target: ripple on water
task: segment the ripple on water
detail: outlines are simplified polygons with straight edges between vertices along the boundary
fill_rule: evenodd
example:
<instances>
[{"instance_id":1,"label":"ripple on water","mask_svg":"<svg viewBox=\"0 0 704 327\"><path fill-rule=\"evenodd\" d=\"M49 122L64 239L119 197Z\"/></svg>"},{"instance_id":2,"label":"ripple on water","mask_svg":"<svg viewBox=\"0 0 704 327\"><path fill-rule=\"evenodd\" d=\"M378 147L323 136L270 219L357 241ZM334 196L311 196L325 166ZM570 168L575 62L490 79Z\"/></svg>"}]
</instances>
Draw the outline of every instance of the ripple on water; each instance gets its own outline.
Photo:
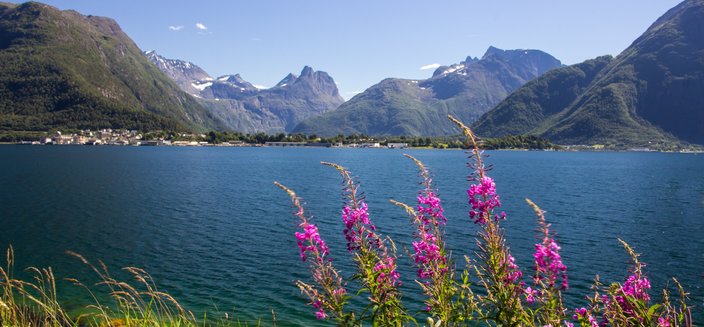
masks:
<instances>
[{"instance_id":1,"label":"ripple on water","mask_svg":"<svg viewBox=\"0 0 704 327\"><path fill-rule=\"evenodd\" d=\"M114 272L127 264L146 268L160 285L193 311L212 310L229 311L244 321L270 321L270 310L275 309L278 321L291 325L307 326L318 325L293 281L308 278L306 265L300 261L292 233L297 226L288 197L271 183L276 179L297 191L329 244L335 264L348 276L354 270L344 247L340 217L339 175L319 161L337 162L351 169L360 179L374 220L381 231L393 237L401 249L410 247L412 229L406 215L387 201L392 198L414 204L418 179L414 165L397 151L336 149L67 147L25 147L0 146L0 244L13 244L17 253L18 267L51 265L63 277L90 279L91 272L63 252L69 249L83 254L91 260L103 259ZM536 241L535 217L523 199L528 196L547 211L547 217L563 247L562 254L570 275L571 287L565 298L570 307L582 304L596 273L605 281L620 281L627 275L628 258L615 238L623 238L641 253L654 287L664 287L671 275L676 275L692 294L692 302L704 307L704 175L704 156L632 153L556 153L493 151L488 161L494 164L493 176L509 219L505 224L512 251L528 276L533 248ZM430 166L446 210L448 245L457 259L474 252L476 227L467 216L465 152L457 151L407 151ZM417 308L422 299L412 278L414 273L405 251L399 265L410 308ZM85 295L63 284L65 300L72 309L82 306Z\"/></svg>"}]
</instances>

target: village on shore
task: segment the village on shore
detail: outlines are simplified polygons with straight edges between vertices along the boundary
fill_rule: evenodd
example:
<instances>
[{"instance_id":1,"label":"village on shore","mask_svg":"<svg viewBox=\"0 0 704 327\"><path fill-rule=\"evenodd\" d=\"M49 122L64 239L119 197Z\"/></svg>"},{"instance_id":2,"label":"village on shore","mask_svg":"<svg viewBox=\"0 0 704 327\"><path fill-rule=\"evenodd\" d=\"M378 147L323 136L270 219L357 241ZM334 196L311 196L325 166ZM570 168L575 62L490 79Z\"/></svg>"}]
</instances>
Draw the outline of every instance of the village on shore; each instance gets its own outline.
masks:
<instances>
[{"instance_id":1,"label":"village on shore","mask_svg":"<svg viewBox=\"0 0 704 327\"><path fill-rule=\"evenodd\" d=\"M369 142L344 144L340 142L335 143L323 142L287 142L283 141L277 142L253 143L249 143L239 140L234 140L218 143L213 143L205 141L197 141L193 139L202 139L206 138L206 134L181 134L180 136L184 140L168 140L161 138L153 139L145 138L143 134L138 131L132 130L124 130L103 129L96 131L86 130L82 130L76 133L63 133L60 131L55 131L52 135L40 138L38 141L21 141L16 144L32 145L103 145L126 146L220 146L259 147L263 146L284 147L337 147L360 148L405 148L409 147L409 143L400 143L390 142L383 144L380 142Z\"/></svg>"}]
</instances>

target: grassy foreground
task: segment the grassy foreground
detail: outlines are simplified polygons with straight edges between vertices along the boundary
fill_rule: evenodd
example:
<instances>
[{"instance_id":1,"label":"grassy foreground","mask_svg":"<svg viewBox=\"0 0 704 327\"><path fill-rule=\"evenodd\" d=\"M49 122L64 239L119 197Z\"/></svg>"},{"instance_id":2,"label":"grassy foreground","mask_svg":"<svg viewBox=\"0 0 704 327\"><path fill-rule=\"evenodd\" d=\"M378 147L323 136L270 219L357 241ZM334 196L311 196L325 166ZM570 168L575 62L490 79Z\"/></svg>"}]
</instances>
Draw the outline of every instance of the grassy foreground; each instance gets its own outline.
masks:
<instances>
[{"instance_id":1,"label":"grassy foreground","mask_svg":"<svg viewBox=\"0 0 704 327\"><path fill-rule=\"evenodd\" d=\"M197 317L166 292L159 290L152 277L142 269L134 267L123 268L131 277L131 281L121 281L112 277L105 264L99 261L97 266L93 264L77 253L68 252L92 269L99 276L99 281L94 285L87 285L76 279L65 279L78 287L83 288L94 303L85 307L78 316L71 316L58 300L56 280L51 268L27 268L32 277L30 281L13 278L14 262L14 252L12 246L6 252L6 265L0 268L0 326L111 326L115 327L142 326L249 326L247 322L242 322L226 313L216 319L207 316ZM102 302L93 289L98 287L108 290L109 300ZM276 317L272 310L272 320L265 324L276 326ZM256 326L262 325L260 321Z\"/></svg>"}]
</instances>

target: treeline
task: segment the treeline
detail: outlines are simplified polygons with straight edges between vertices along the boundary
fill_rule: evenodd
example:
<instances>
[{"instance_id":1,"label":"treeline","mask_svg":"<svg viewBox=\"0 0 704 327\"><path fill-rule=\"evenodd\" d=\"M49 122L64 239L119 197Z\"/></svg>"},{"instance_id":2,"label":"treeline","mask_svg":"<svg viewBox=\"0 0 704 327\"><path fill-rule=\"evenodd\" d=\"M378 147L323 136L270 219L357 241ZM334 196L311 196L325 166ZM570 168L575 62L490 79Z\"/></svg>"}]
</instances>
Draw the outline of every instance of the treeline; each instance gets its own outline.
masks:
<instances>
[{"instance_id":1,"label":"treeline","mask_svg":"<svg viewBox=\"0 0 704 327\"><path fill-rule=\"evenodd\" d=\"M534 135L509 135L504 137L494 138L488 138L483 140L482 144L483 148L491 150L494 149L521 149L540 150L555 149L559 148L548 140Z\"/></svg>"},{"instance_id":2,"label":"treeline","mask_svg":"<svg viewBox=\"0 0 704 327\"><path fill-rule=\"evenodd\" d=\"M440 149L466 149L467 146L462 136L458 135L452 136L431 136L427 137L411 136L371 136L363 134L339 135L332 137L320 137L314 134L310 135L300 134L287 134L283 133L269 134L262 132L252 134L248 133L211 131L204 134L196 134L165 130L159 131L144 132L142 139L150 140L190 141L207 142L213 144L220 144L235 141L251 144L264 144L268 142L308 142L338 144L345 145L367 143L379 143L382 147L392 143L405 143L410 147L424 147ZM520 135L516 136L512 135L504 137L480 139L480 144L482 148L490 150L499 149L525 149L536 150L556 149L560 147L553 144L548 140L531 135L526 136ZM34 141L42 137L53 135L56 130L54 129L47 132L25 131L0 131L0 142ZM66 133L79 132L77 129L61 130Z\"/></svg>"}]
</instances>

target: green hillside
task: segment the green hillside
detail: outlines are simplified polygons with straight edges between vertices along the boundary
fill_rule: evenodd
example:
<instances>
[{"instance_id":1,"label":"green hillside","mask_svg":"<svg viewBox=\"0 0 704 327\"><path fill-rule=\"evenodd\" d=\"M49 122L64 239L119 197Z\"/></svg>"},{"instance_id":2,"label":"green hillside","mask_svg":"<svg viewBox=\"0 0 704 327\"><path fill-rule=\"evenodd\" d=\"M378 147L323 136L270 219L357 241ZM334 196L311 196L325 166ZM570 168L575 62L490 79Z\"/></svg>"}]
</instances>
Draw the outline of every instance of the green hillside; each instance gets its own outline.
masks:
<instances>
[{"instance_id":1,"label":"green hillside","mask_svg":"<svg viewBox=\"0 0 704 327\"><path fill-rule=\"evenodd\" d=\"M50 6L34 2L19 5L0 3L0 130L45 130L53 128L122 128L146 130L163 129L192 129L217 128L221 126L218 120L214 118L190 96L180 91L175 84L152 64L112 19L92 16L85 16L73 11L61 11Z\"/></svg>"},{"instance_id":2,"label":"green hillside","mask_svg":"<svg viewBox=\"0 0 704 327\"><path fill-rule=\"evenodd\" d=\"M475 128L480 135L497 136L512 134L530 134L539 135L559 144L601 144L617 146L640 146L657 147L680 143L704 144L704 54L704 0L686 0L663 15L640 37L613 60L607 61L604 57L551 72L519 89L476 122Z\"/></svg>"}]
</instances>

